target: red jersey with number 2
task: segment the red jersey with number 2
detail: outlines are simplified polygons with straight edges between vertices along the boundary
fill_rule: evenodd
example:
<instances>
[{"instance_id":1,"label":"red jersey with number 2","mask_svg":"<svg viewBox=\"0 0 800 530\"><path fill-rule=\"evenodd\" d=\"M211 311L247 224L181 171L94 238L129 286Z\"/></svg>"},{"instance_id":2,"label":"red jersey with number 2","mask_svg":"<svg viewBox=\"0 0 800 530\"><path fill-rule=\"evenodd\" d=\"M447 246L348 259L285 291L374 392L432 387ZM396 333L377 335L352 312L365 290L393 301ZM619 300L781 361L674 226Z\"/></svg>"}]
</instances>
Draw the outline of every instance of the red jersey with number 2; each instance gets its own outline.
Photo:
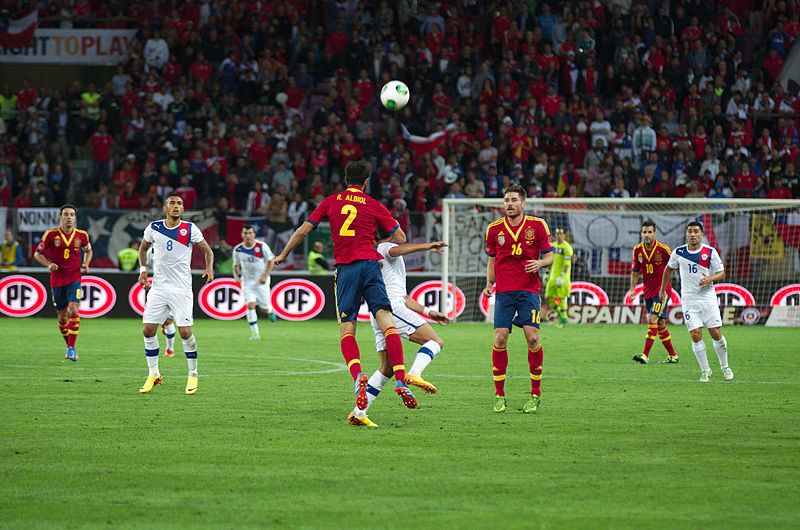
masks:
<instances>
[{"instance_id":1,"label":"red jersey with number 2","mask_svg":"<svg viewBox=\"0 0 800 530\"><path fill-rule=\"evenodd\" d=\"M73 229L69 235L65 234L59 227L47 231L42 237L36 251L41 253L52 262L58 265L58 269L51 273L50 283L52 287L64 286L81 279L81 273L80 269L82 256L81 251L89 251L91 247L88 235L84 230Z\"/></svg>"},{"instance_id":2,"label":"red jersey with number 2","mask_svg":"<svg viewBox=\"0 0 800 530\"><path fill-rule=\"evenodd\" d=\"M643 295L644 299L650 299L659 295L664 270L671 254L671 249L666 245L655 240L653 248L649 251L645 248L644 243L641 243L634 248L633 253L632 271L641 273L643 284ZM666 292L671 293L671 287L668 283Z\"/></svg>"},{"instance_id":3,"label":"red jersey with number 2","mask_svg":"<svg viewBox=\"0 0 800 530\"><path fill-rule=\"evenodd\" d=\"M525 272L524 267L529 260L538 259L545 253L553 250L549 229L544 219L526 215L521 223L516 226L511 226L506 217L490 224L486 231L485 252L491 257L495 257L496 292L523 291L539 293L541 288L541 280L538 272L533 274Z\"/></svg>"},{"instance_id":4,"label":"red jersey with number 2","mask_svg":"<svg viewBox=\"0 0 800 530\"><path fill-rule=\"evenodd\" d=\"M373 245L376 230L378 226L391 234L400 226L384 205L365 193L359 187L349 187L344 191L328 197L308 216L307 221L316 226L327 218L330 222L331 234L334 246L334 255L336 264L344 264L359 260L381 260L382 256L376 251Z\"/></svg>"}]
</instances>

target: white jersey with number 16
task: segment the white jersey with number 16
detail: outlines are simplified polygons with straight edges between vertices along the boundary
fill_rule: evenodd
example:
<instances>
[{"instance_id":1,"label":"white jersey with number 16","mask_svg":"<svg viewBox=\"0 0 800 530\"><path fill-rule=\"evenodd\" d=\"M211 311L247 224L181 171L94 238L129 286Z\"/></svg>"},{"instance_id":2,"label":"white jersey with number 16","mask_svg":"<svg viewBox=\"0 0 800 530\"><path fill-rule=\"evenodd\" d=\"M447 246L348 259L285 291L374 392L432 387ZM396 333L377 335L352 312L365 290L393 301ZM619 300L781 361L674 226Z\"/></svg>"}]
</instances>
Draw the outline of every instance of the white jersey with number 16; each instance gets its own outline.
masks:
<instances>
[{"instance_id":1,"label":"white jersey with number 16","mask_svg":"<svg viewBox=\"0 0 800 530\"><path fill-rule=\"evenodd\" d=\"M667 265L674 269L679 268L681 283L681 297L684 302L707 301L716 303L716 296L713 283L701 288L699 282L703 276L710 276L725 269L716 249L703 244L697 251L690 251L687 244L673 249Z\"/></svg>"}]
</instances>

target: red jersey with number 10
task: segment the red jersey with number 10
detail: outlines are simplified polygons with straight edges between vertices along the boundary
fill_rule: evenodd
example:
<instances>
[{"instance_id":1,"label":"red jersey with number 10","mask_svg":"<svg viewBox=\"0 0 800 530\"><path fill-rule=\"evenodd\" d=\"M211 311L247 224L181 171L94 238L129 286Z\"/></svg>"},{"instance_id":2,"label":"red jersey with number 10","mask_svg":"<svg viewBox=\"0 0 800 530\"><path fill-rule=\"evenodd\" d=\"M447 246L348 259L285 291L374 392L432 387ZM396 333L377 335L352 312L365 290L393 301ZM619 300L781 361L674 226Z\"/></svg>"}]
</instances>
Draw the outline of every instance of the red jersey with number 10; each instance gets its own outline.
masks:
<instances>
[{"instance_id":1,"label":"red jersey with number 10","mask_svg":"<svg viewBox=\"0 0 800 530\"><path fill-rule=\"evenodd\" d=\"M539 259L541 255L553 250L549 229L544 219L526 215L518 226L511 226L506 217L490 224L486 231L485 251L488 255L495 258L496 289L497 293L512 291L526 291L539 293L541 288L541 280L538 272L532 274L524 271L525 263L533 259Z\"/></svg>"},{"instance_id":2,"label":"red jersey with number 10","mask_svg":"<svg viewBox=\"0 0 800 530\"><path fill-rule=\"evenodd\" d=\"M334 255L336 264L344 264L359 260L381 260L382 256L376 251L373 245L376 230L378 226L390 233L400 227L384 205L365 193L359 187L349 187L344 191L328 197L308 216L307 221L316 226L327 218L330 222L331 234L334 246Z\"/></svg>"},{"instance_id":3,"label":"red jersey with number 10","mask_svg":"<svg viewBox=\"0 0 800 530\"><path fill-rule=\"evenodd\" d=\"M649 251L646 249L644 243L641 243L634 248L633 253L632 271L641 273L644 288L643 291L643 298L648 299L659 296L662 281L663 273L671 254L671 249L666 245L655 240L653 248ZM671 287L668 283L666 292L671 293Z\"/></svg>"},{"instance_id":4,"label":"red jersey with number 10","mask_svg":"<svg viewBox=\"0 0 800 530\"><path fill-rule=\"evenodd\" d=\"M88 251L91 247L88 235L85 231L74 229L67 235L59 227L47 231L42 237L36 251L41 253L52 262L58 265L58 269L51 273L50 283L52 287L64 286L81 279L81 273L80 269L82 256L81 250Z\"/></svg>"}]
</instances>

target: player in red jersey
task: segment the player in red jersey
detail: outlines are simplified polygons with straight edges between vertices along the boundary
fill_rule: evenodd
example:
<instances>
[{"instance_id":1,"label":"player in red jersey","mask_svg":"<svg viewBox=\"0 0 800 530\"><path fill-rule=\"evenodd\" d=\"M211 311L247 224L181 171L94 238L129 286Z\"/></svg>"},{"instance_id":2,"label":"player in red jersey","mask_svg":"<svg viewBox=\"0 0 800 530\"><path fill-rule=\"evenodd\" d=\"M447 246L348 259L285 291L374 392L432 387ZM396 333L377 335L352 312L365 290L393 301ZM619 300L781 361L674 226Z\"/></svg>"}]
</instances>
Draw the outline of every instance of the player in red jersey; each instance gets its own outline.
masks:
<instances>
[{"instance_id":1,"label":"player in red jersey","mask_svg":"<svg viewBox=\"0 0 800 530\"><path fill-rule=\"evenodd\" d=\"M383 258L372 245L377 227L391 234L387 241L398 244L406 243L406 236L385 206L364 192L370 170L367 162L357 161L347 164L345 171L346 190L326 198L294 233L281 253L274 260L275 265L285 261L287 257L320 222L329 219L334 248L335 266L335 292L337 316L341 338L341 351L355 382L357 415L352 412L348 420L352 425L377 426L366 417L368 375L362 373L359 350L355 339L356 319L363 298L367 303L385 337L387 353L396 381L395 390L408 408L415 408L418 402L404 382L405 374L402 345L396 329L379 262Z\"/></svg>"},{"instance_id":2,"label":"player in red jersey","mask_svg":"<svg viewBox=\"0 0 800 530\"><path fill-rule=\"evenodd\" d=\"M679 363L679 359L672 345L670 335L666 325L668 306L660 301L659 294L663 273L671 254L671 249L666 245L656 240L656 226L654 221L647 219L641 223L641 234L643 242L634 248L629 294L630 298L641 274L643 282L643 296L648 314L648 330L646 335L643 353L632 356L634 360L643 364L648 364L650 350L657 335L668 352L668 357L659 364ZM667 289L671 294L671 288L668 284Z\"/></svg>"},{"instance_id":3,"label":"player in red jersey","mask_svg":"<svg viewBox=\"0 0 800 530\"><path fill-rule=\"evenodd\" d=\"M75 345L80 326L79 307L81 296L81 271L88 273L92 255L91 245L87 233L76 228L77 220L77 208L68 204L61 207L60 212L61 226L47 231L41 239L34 256L36 261L50 270L51 274L50 282L54 305L57 311L59 328L67 346L65 358L74 362L78 360ZM81 253L83 249L83 260L81 264Z\"/></svg>"},{"instance_id":4,"label":"player in red jersey","mask_svg":"<svg viewBox=\"0 0 800 530\"><path fill-rule=\"evenodd\" d=\"M487 283L482 296L490 297L495 290L493 368L496 391L494 412L505 412L507 405L504 388L508 358L506 346L512 324L521 326L527 341L531 383L531 397L522 409L525 414L538 411L541 393L540 389L543 359L543 351L539 338L541 281L539 275L539 270L552 264L554 259L553 247L548 226L543 219L524 215L526 192L521 186L513 185L508 188L504 196L505 217L490 224L486 231L485 251L489 257L487 268Z\"/></svg>"}]
</instances>

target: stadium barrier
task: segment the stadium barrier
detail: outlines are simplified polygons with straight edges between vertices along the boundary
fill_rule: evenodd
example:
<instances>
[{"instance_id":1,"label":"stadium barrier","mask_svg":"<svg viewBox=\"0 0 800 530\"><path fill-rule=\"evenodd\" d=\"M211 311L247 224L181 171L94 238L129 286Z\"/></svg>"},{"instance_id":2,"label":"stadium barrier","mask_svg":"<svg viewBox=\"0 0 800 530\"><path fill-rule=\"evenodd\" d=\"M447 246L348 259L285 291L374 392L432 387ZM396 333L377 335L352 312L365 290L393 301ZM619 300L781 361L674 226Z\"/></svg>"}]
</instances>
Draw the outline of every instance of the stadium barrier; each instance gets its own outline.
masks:
<instances>
[{"instance_id":1,"label":"stadium barrier","mask_svg":"<svg viewBox=\"0 0 800 530\"><path fill-rule=\"evenodd\" d=\"M739 325L800 326L800 283L778 286L767 302L754 299L745 285L721 283L716 286L724 325ZM640 324L647 320L638 289L633 293L633 304L624 303L627 288L621 279L598 279L597 282L573 282L568 321L573 324L629 323ZM336 313L332 275L319 276L288 271L273 273L271 280L271 301L276 314L284 320L336 319ZM99 271L82 278L81 316L85 318L109 317L114 318L137 318L144 309L145 291L137 284L137 274L112 271ZM10 273L0 272L0 314L10 317L52 317L54 313L50 308L49 273L35 268L24 268ZM196 295L195 317L228 320L243 318L246 309L240 286L229 277L219 277L207 285L197 270L193 275L193 290ZM479 295L469 295L457 287L449 285L448 310L450 316L470 320L484 320L491 314L493 300ZM436 275L410 273L408 279L409 295L423 305L437 308L443 283ZM677 292L668 315L671 324L683 324L683 319ZM370 320L364 304L359 314L359 321ZM545 313L545 320L555 320L554 315Z\"/></svg>"}]
</instances>

